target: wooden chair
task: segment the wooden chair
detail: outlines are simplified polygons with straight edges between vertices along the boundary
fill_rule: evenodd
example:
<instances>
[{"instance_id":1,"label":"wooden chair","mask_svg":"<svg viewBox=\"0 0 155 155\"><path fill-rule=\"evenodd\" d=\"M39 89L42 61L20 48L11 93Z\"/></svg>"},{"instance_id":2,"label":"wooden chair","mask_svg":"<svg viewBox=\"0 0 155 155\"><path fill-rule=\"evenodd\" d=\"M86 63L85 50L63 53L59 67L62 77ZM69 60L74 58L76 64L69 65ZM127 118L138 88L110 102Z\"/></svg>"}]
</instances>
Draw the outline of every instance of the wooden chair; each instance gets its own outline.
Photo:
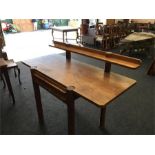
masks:
<instances>
[{"instance_id":1,"label":"wooden chair","mask_svg":"<svg viewBox=\"0 0 155 155\"><path fill-rule=\"evenodd\" d=\"M101 25L97 25L96 30L96 35L94 41L95 46L97 46L97 43L99 43L104 51L104 49L109 49L110 39L109 30L110 29L105 26Z\"/></svg>"},{"instance_id":2,"label":"wooden chair","mask_svg":"<svg viewBox=\"0 0 155 155\"><path fill-rule=\"evenodd\" d=\"M101 45L103 45L103 26L98 24L97 26L96 24L96 34L94 40L94 44L96 47L98 43Z\"/></svg>"},{"instance_id":3,"label":"wooden chair","mask_svg":"<svg viewBox=\"0 0 155 155\"><path fill-rule=\"evenodd\" d=\"M107 50L111 48L112 40L113 39L112 36L112 32L111 25L104 25L104 30L103 28L104 32L103 30L103 35L105 42L105 44L104 49Z\"/></svg>"},{"instance_id":4,"label":"wooden chair","mask_svg":"<svg viewBox=\"0 0 155 155\"><path fill-rule=\"evenodd\" d=\"M7 64L7 68L8 70L13 69L14 69L14 73L16 78L17 76L16 70L18 72L18 76L19 84L21 84L20 75L20 69L19 69L17 64L15 63L13 59L9 59L8 60L7 53L2 51L2 40L0 37L0 58L4 58L4 60L5 60ZM0 71L0 77L3 82L4 86L5 89L6 83L5 85L5 81L3 77L3 73L4 72Z\"/></svg>"},{"instance_id":5,"label":"wooden chair","mask_svg":"<svg viewBox=\"0 0 155 155\"><path fill-rule=\"evenodd\" d=\"M17 76L17 74L18 72L18 76L19 84L21 84L20 74L20 70L18 66L14 61L13 59L7 60L6 58L5 60L7 64L7 69L10 70L10 69L14 69L14 74L16 78ZM2 81L3 81L4 87L5 89L6 83L5 85L5 81L3 77L3 74L0 70L0 76ZM4 58L3 56L2 58ZM16 74L16 70L17 72ZM0 57L1 57L1 56L0 55Z\"/></svg>"},{"instance_id":6,"label":"wooden chair","mask_svg":"<svg viewBox=\"0 0 155 155\"><path fill-rule=\"evenodd\" d=\"M119 45L120 39L119 30L119 26L118 25L114 25L113 28L113 47L117 47Z\"/></svg>"}]
</instances>

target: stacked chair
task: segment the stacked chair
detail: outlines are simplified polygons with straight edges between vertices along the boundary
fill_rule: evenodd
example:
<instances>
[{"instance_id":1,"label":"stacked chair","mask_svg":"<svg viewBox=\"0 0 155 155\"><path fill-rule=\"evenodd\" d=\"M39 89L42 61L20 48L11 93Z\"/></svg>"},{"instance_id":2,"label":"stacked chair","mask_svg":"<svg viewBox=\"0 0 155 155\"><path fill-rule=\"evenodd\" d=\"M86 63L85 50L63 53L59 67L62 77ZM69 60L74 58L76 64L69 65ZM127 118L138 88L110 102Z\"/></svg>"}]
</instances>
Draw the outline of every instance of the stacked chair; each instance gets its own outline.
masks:
<instances>
[{"instance_id":1,"label":"stacked chair","mask_svg":"<svg viewBox=\"0 0 155 155\"><path fill-rule=\"evenodd\" d=\"M94 39L94 44L97 48L99 44L103 50L107 50L117 47L119 44L120 40L124 38L131 33L130 28L123 24L108 25L103 25L101 24L97 25L96 26L96 35Z\"/></svg>"}]
</instances>

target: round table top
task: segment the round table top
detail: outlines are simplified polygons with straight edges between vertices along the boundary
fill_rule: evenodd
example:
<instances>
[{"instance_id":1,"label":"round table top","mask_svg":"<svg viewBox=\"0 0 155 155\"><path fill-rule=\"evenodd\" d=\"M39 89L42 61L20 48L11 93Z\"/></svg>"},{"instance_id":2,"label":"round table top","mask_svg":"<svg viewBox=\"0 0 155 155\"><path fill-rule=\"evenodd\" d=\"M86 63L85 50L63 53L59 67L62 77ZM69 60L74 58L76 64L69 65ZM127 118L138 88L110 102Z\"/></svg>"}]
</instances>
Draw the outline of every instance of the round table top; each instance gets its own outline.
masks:
<instances>
[{"instance_id":1,"label":"round table top","mask_svg":"<svg viewBox=\"0 0 155 155\"><path fill-rule=\"evenodd\" d=\"M121 42L128 42L141 41L149 39L155 38L155 34L154 34L150 32L135 32L131 34L124 38Z\"/></svg>"}]
</instances>

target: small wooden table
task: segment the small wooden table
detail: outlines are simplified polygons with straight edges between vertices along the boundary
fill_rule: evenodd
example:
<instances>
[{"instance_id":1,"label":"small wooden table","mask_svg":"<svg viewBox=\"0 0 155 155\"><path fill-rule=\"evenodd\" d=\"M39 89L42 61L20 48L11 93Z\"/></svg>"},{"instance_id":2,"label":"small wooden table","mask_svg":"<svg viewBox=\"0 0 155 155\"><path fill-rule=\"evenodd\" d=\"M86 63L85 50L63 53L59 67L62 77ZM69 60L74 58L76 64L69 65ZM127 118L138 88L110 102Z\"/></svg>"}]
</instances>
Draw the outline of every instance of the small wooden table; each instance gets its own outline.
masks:
<instances>
[{"instance_id":1,"label":"small wooden table","mask_svg":"<svg viewBox=\"0 0 155 155\"><path fill-rule=\"evenodd\" d=\"M7 66L7 64L3 58L0 58L0 69L4 75L7 85L7 86L12 97L13 103L14 105L15 103L15 99L14 94L12 88L12 87L8 73Z\"/></svg>"},{"instance_id":2,"label":"small wooden table","mask_svg":"<svg viewBox=\"0 0 155 155\"><path fill-rule=\"evenodd\" d=\"M53 39L54 42L54 31L62 32L63 36L63 41L64 43L66 39L67 42L67 33L70 32L76 32L76 39L75 39L77 43L78 36L79 38L78 31L79 28L75 28L68 26L61 26L59 27L52 27L51 30L52 35ZM65 36L66 34L66 38Z\"/></svg>"},{"instance_id":3,"label":"small wooden table","mask_svg":"<svg viewBox=\"0 0 155 155\"><path fill-rule=\"evenodd\" d=\"M75 134L75 113L74 100L80 97L82 97L101 108L100 126L104 126L106 106L113 100L119 96L131 87L136 83L136 81L127 77L112 72L109 74L108 72L104 72L103 69L84 63L78 61L73 59L67 59L63 56L59 55L50 55L34 59L23 61L23 63L32 68L31 71L34 89L37 109L39 121L43 122L44 118L43 117L43 111L41 101L41 97L39 87L40 86L44 88L66 103L68 111L68 134Z\"/></svg>"}]
</instances>

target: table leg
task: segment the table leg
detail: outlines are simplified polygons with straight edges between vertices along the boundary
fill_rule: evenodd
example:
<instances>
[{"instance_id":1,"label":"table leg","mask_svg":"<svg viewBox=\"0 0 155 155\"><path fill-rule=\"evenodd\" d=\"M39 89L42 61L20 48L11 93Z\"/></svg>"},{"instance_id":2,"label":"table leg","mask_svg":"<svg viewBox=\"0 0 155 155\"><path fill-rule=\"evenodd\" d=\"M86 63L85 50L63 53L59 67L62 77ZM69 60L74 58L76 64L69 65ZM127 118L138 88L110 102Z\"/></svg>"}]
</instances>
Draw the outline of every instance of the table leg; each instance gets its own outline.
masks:
<instances>
[{"instance_id":1,"label":"table leg","mask_svg":"<svg viewBox=\"0 0 155 155\"><path fill-rule=\"evenodd\" d=\"M64 31L63 33L63 43L64 41Z\"/></svg>"},{"instance_id":2,"label":"table leg","mask_svg":"<svg viewBox=\"0 0 155 155\"><path fill-rule=\"evenodd\" d=\"M101 108L100 121L100 127L103 128L105 127L105 117L106 111L106 107L102 108Z\"/></svg>"},{"instance_id":3,"label":"table leg","mask_svg":"<svg viewBox=\"0 0 155 155\"><path fill-rule=\"evenodd\" d=\"M51 32L53 40L51 41L54 41L54 30L52 28Z\"/></svg>"},{"instance_id":4,"label":"table leg","mask_svg":"<svg viewBox=\"0 0 155 155\"><path fill-rule=\"evenodd\" d=\"M78 33L78 29L76 32L77 37L76 35L76 43L78 43L79 34ZM81 43L81 42L80 41L80 43Z\"/></svg>"},{"instance_id":5,"label":"table leg","mask_svg":"<svg viewBox=\"0 0 155 155\"><path fill-rule=\"evenodd\" d=\"M66 36L66 43L67 41L67 32L65 32Z\"/></svg>"},{"instance_id":6,"label":"table leg","mask_svg":"<svg viewBox=\"0 0 155 155\"><path fill-rule=\"evenodd\" d=\"M35 97L37 110L39 121L41 123L45 122L44 121L43 110L41 100L41 96L39 86L35 81L32 77L32 80L34 89L34 93Z\"/></svg>"},{"instance_id":7,"label":"table leg","mask_svg":"<svg viewBox=\"0 0 155 155\"><path fill-rule=\"evenodd\" d=\"M8 71L6 67L5 69L3 69L4 76L6 80L7 86L12 97L13 103L14 105L15 103L15 99L14 94L12 88L12 87L8 73Z\"/></svg>"},{"instance_id":8,"label":"table leg","mask_svg":"<svg viewBox=\"0 0 155 155\"><path fill-rule=\"evenodd\" d=\"M110 73L111 67L111 63L109 62L105 62L105 67L104 71L107 73Z\"/></svg>"},{"instance_id":9,"label":"table leg","mask_svg":"<svg viewBox=\"0 0 155 155\"><path fill-rule=\"evenodd\" d=\"M71 135L75 134L75 110L74 103L71 103L67 105L68 110L67 108L68 112L68 134Z\"/></svg>"},{"instance_id":10,"label":"table leg","mask_svg":"<svg viewBox=\"0 0 155 155\"><path fill-rule=\"evenodd\" d=\"M74 87L70 86L72 87L68 87L67 90L67 103L66 101L67 105L68 117L68 134L71 135L75 134L75 108L74 99L73 95L74 97L73 91Z\"/></svg>"},{"instance_id":11,"label":"table leg","mask_svg":"<svg viewBox=\"0 0 155 155\"><path fill-rule=\"evenodd\" d=\"M67 60L71 60L71 52L66 50L66 58Z\"/></svg>"}]
</instances>

